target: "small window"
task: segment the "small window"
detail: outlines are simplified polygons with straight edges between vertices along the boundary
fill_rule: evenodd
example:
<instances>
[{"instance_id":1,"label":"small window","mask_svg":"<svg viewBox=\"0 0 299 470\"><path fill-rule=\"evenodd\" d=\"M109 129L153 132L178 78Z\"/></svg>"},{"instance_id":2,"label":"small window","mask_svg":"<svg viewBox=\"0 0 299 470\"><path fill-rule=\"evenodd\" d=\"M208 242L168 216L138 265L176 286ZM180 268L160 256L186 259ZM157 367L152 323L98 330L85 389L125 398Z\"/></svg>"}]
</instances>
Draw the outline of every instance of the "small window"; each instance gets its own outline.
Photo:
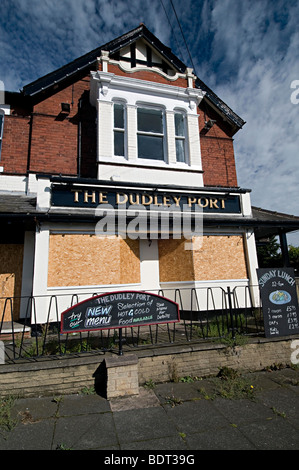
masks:
<instances>
[{"instance_id":1,"label":"small window","mask_svg":"<svg viewBox=\"0 0 299 470\"><path fill-rule=\"evenodd\" d=\"M143 159L164 160L164 127L163 114L162 110L146 108L137 108L137 131L138 153L138 157Z\"/></svg>"},{"instance_id":2,"label":"small window","mask_svg":"<svg viewBox=\"0 0 299 470\"><path fill-rule=\"evenodd\" d=\"M181 113L175 113L175 131L176 153L176 158L177 162L182 162L186 163L185 134L185 118L183 114Z\"/></svg>"},{"instance_id":3,"label":"small window","mask_svg":"<svg viewBox=\"0 0 299 470\"><path fill-rule=\"evenodd\" d=\"M3 114L0 110L0 158L1 156L2 141L3 135L4 119L4 112Z\"/></svg>"},{"instance_id":4,"label":"small window","mask_svg":"<svg viewBox=\"0 0 299 470\"><path fill-rule=\"evenodd\" d=\"M123 104L115 103L114 106L114 155L119 156L125 156L125 108Z\"/></svg>"}]
</instances>

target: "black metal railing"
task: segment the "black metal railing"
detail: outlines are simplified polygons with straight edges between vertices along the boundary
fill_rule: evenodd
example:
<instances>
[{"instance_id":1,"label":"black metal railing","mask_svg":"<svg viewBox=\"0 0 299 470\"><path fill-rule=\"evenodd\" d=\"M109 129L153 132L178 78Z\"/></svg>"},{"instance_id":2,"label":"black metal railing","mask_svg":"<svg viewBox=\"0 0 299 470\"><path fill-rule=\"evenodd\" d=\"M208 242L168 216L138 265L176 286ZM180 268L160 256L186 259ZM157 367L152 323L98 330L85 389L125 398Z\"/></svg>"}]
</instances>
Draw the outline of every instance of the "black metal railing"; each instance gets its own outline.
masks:
<instances>
[{"instance_id":1,"label":"black metal railing","mask_svg":"<svg viewBox=\"0 0 299 470\"><path fill-rule=\"evenodd\" d=\"M212 339L233 339L238 335L259 335L264 333L264 329L258 288L254 286L239 286L232 289L230 287L186 288L163 289L151 292L165 297L178 303L180 312L180 322L163 324L123 328L120 336L118 329L113 329L62 335L60 331L60 316L63 311L81 301L99 294L97 293L83 294L75 293L63 295L34 296L18 298L14 297L0 298L0 339L5 345L5 362L13 362L20 359L33 360L40 358L54 359L60 356L94 352L117 351L119 341L123 341L125 349L140 348L204 341Z\"/></svg>"}]
</instances>

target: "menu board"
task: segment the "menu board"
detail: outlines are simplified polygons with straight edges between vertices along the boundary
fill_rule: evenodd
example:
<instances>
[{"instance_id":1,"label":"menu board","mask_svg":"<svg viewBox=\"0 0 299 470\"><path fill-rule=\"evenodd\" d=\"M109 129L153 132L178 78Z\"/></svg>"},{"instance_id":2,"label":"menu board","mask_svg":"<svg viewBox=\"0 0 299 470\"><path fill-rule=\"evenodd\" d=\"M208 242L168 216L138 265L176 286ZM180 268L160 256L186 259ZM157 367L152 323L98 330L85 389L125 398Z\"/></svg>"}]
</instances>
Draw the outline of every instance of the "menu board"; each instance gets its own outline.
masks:
<instances>
[{"instance_id":1,"label":"menu board","mask_svg":"<svg viewBox=\"0 0 299 470\"><path fill-rule=\"evenodd\" d=\"M73 306L61 314L61 333L68 333L116 328L134 327L138 326L165 323L179 322L179 311L178 304L164 297L158 295L145 292L135 291L124 291L122 292L113 292L93 297Z\"/></svg>"},{"instance_id":2,"label":"menu board","mask_svg":"<svg viewBox=\"0 0 299 470\"><path fill-rule=\"evenodd\" d=\"M298 302L296 288L296 282L293 268L269 268L265 269L257 269L262 302L263 313L265 332L265 337L282 336L287 336L299 333L299 323Z\"/></svg>"}]
</instances>

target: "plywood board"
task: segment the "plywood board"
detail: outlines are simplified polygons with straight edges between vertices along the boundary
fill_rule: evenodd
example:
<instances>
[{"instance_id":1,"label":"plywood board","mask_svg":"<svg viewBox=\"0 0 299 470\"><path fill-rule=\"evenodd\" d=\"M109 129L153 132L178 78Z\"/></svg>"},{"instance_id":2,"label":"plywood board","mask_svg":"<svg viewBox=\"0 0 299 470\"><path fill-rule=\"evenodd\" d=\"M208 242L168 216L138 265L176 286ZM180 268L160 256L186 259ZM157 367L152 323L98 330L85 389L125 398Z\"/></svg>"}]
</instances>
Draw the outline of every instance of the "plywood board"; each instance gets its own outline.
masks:
<instances>
[{"instance_id":1,"label":"plywood board","mask_svg":"<svg viewBox=\"0 0 299 470\"><path fill-rule=\"evenodd\" d=\"M94 235L84 234L51 234L50 239L49 252L48 283L48 287L77 286L102 285L117 284L127 284L140 282L140 271L139 244L138 240L126 240L116 237L99 237Z\"/></svg>"},{"instance_id":2,"label":"plywood board","mask_svg":"<svg viewBox=\"0 0 299 470\"><path fill-rule=\"evenodd\" d=\"M0 244L0 321L11 321L13 316L13 320L18 320L19 318L20 301L22 281L23 256L24 248L23 244ZM12 301L4 301L8 297L14 298Z\"/></svg>"},{"instance_id":3,"label":"plywood board","mask_svg":"<svg viewBox=\"0 0 299 470\"><path fill-rule=\"evenodd\" d=\"M195 276L195 280L201 281L202 280L238 279L247 279L247 273L243 239L242 235L224 235L216 236L213 235L209 236L204 236L200 250L193 250L193 259Z\"/></svg>"},{"instance_id":4,"label":"plywood board","mask_svg":"<svg viewBox=\"0 0 299 470\"><path fill-rule=\"evenodd\" d=\"M159 260L160 282L177 282L190 281L194 280L194 270L193 266L192 253L190 250L186 250L185 239L170 239L166 240L158 240L159 256Z\"/></svg>"},{"instance_id":5,"label":"plywood board","mask_svg":"<svg viewBox=\"0 0 299 470\"><path fill-rule=\"evenodd\" d=\"M172 282L213 280L230 279L247 279L247 273L245 256L244 251L243 238L241 235L221 236L212 235L200 237L199 243L193 238L193 250L186 249L191 243L183 239L179 240L159 240L159 255L160 277L161 282Z\"/></svg>"}]
</instances>

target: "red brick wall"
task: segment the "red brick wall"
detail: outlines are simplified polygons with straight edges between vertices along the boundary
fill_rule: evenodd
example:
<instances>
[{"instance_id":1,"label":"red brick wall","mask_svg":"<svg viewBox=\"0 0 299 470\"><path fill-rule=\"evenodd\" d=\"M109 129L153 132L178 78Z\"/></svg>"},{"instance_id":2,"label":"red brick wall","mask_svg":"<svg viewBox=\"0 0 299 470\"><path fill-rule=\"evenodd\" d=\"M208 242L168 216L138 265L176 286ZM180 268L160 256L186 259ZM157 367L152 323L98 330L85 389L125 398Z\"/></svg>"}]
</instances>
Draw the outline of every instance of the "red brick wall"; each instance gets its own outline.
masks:
<instances>
[{"instance_id":1,"label":"red brick wall","mask_svg":"<svg viewBox=\"0 0 299 470\"><path fill-rule=\"evenodd\" d=\"M72 122L68 119L60 121L56 120L55 116L43 115L33 115L30 163L29 171L39 173L48 173L70 175L76 175L77 171L77 124Z\"/></svg>"},{"instance_id":2,"label":"red brick wall","mask_svg":"<svg viewBox=\"0 0 299 470\"><path fill-rule=\"evenodd\" d=\"M30 120L29 116L16 115L12 114L10 115L5 115L2 147L0 164L4 169L4 173L13 174L26 174L29 138Z\"/></svg>"},{"instance_id":3,"label":"red brick wall","mask_svg":"<svg viewBox=\"0 0 299 470\"><path fill-rule=\"evenodd\" d=\"M199 111L199 126L202 162L204 174L203 177L205 186L217 186L234 187L238 186L237 180L232 133L231 129L228 125L218 114L207 108L207 105L201 104ZM206 132L204 123L210 119L217 121L211 129Z\"/></svg>"},{"instance_id":4,"label":"red brick wall","mask_svg":"<svg viewBox=\"0 0 299 470\"><path fill-rule=\"evenodd\" d=\"M71 175L77 175L78 167L78 126L80 118L79 101L83 102L81 114L84 121L82 125L82 147L81 164L84 176L96 177L96 134L95 113L89 102L89 90L90 84L89 75L60 90L55 91L49 96L44 95L33 107L33 112L24 110L15 110L12 106L11 115L5 116L1 160L0 164L4 169L4 174L25 174L29 172ZM61 102L70 103L71 111L68 116L61 113Z\"/></svg>"},{"instance_id":5,"label":"red brick wall","mask_svg":"<svg viewBox=\"0 0 299 470\"><path fill-rule=\"evenodd\" d=\"M32 133L30 159L30 171L66 175L77 175L78 169L78 127L80 119L80 99L83 104L89 103L89 98L88 93L90 84L89 79L89 75L63 89L56 92L34 106L33 115ZM66 103L70 104L71 110L69 114L64 114L61 110L61 103ZM90 147L85 145L82 158L84 164L85 158L89 158ZM94 168L93 175L95 175L96 166L94 154ZM95 152L94 145L91 150ZM95 124L95 116L93 122Z\"/></svg>"}]
</instances>

